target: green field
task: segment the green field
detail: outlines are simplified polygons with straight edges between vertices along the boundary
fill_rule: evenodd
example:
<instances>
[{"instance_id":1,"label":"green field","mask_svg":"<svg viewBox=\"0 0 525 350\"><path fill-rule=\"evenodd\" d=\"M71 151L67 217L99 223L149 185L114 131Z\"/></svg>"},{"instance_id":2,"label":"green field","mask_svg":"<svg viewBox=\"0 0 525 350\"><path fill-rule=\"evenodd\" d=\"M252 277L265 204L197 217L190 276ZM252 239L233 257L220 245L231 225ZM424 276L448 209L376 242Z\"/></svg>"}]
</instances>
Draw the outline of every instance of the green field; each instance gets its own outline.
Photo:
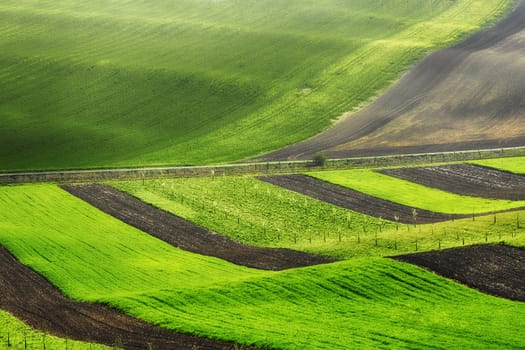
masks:
<instances>
[{"instance_id":1,"label":"green field","mask_svg":"<svg viewBox=\"0 0 525 350\"><path fill-rule=\"evenodd\" d=\"M348 237L351 232L364 228L374 232L379 228L395 227L392 223L357 213L277 187L251 177L218 177L214 178L195 178L166 180L111 182L113 186L130 193L144 201L203 226L248 244L267 247L286 247L331 241L339 237L338 234Z\"/></svg>"},{"instance_id":2,"label":"green field","mask_svg":"<svg viewBox=\"0 0 525 350\"><path fill-rule=\"evenodd\" d=\"M231 161L257 155L306 138L329 126L332 120L358 107L385 89L411 64L430 50L449 45L491 21L506 11L512 0L375 0L259 1L209 0L103 1L3 0L0 5L0 162L2 170L165 164L195 164Z\"/></svg>"},{"instance_id":3,"label":"green field","mask_svg":"<svg viewBox=\"0 0 525 350\"><path fill-rule=\"evenodd\" d=\"M44 349L44 343L47 349L59 349L82 350L108 350L113 348L97 344L90 344L69 339L60 338L54 337L32 329L10 314L0 310L0 349Z\"/></svg>"},{"instance_id":4,"label":"green field","mask_svg":"<svg viewBox=\"0 0 525 350\"><path fill-rule=\"evenodd\" d=\"M0 9L0 171L158 165L211 164L247 159L310 137L369 102L396 81L406 69L433 50L449 46L503 16L515 0L161 0L149 1L127 0L1 0ZM525 206L525 201L515 202L458 196L365 170L342 172L318 172L311 175L408 206L455 214L472 214L471 218L429 225L404 225L350 211L247 177L221 177L110 182L114 186L152 204L226 236L251 245L288 248L341 258L341 262L277 272L252 269L175 248L102 212L51 184L0 186L0 244L74 300L105 303L140 319L170 329L265 348L292 349L412 348L524 349L525 304L486 295L416 267L384 258L398 254L498 241L525 248L525 211L479 216L473 214ZM0 349L109 349L103 346L58 338L33 330L13 316L0 309ZM525 157L476 162L480 164L525 174Z\"/></svg>"},{"instance_id":5,"label":"green field","mask_svg":"<svg viewBox=\"0 0 525 350\"><path fill-rule=\"evenodd\" d=\"M511 209L525 206L525 201L519 201L488 199L483 198L463 196L428 187L412 182L378 173L371 170L350 170L346 171L334 171L312 172L308 174L319 179L353 189L370 195L388 200L408 206L437 212L455 214L471 214L484 213Z\"/></svg>"},{"instance_id":6,"label":"green field","mask_svg":"<svg viewBox=\"0 0 525 350\"><path fill-rule=\"evenodd\" d=\"M290 248L339 257L345 259L367 256L387 256L416 251L455 247L464 245L504 241L518 245L525 245L524 211L497 214L426 225L402 225L368 216L348 210L248 177L216 177L166 180L111 182L114 186L128 192L144 201L239 241L252 245Z\"/></svg>"},{"instance_id":7,"label":"green field","mask_svg":"<svg viewBox=\"0 0 525 350\"><path fill-rule=\"evenodd\" d=\"M472 162L472 163L480 165L494 168L518 174L525 174L525 157L513 157L509 158L502 158L483 160Z\"/></svg>"},{"instance_id":8,"label":"green field","mask_svg":"<svg viewBox=\"0 0 525 350\"><path fill-rule=\"evenodd\" d=\"M525 322L525 304L488 296L444 279L417 267L381 258L358 258L334 264L278 272L258 271L233 265L220 260L181 251L130 227L102 213L52 185L0 187L0 241L23 262L36 269L70 296L80 300L107 302L131 314L162 326L241 342L286 349L314 349L398 347L407 348L524 348L525 340L521 335Z\"/></svg>"}]
</instances>

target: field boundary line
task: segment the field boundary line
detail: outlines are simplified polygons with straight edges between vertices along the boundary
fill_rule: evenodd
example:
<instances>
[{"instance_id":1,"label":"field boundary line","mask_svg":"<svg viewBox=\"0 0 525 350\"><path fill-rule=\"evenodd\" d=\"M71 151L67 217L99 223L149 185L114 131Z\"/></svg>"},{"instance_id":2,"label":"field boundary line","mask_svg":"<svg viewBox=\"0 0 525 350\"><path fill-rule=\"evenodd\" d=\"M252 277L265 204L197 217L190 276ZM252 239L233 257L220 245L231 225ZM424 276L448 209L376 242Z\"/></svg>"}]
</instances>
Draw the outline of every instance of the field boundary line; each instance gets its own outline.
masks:
<instances>
[{"instance_id":1,"label":"field boundary line","mask_svg":"<svg viewBox=\"0 0 525 350\"><path fill-rule=\"evenodd\" d=\"M329 170L414 165L469 161L474 160L520 156L525 156L525 146L493 149L410 154L364 157L356 157L337 159L329 159L322 165L317 165L311 160L289 160L262 162L236 163L217 165L189 166L173 166L91 169L44 171L35 171L0 173L0 184L16 184L54 182L60 183L77 182L88 182L114 180L136 180L158 178L203 177L244 175L277 174L288 174L314 170Z\"/></svg>"}]
</instances>

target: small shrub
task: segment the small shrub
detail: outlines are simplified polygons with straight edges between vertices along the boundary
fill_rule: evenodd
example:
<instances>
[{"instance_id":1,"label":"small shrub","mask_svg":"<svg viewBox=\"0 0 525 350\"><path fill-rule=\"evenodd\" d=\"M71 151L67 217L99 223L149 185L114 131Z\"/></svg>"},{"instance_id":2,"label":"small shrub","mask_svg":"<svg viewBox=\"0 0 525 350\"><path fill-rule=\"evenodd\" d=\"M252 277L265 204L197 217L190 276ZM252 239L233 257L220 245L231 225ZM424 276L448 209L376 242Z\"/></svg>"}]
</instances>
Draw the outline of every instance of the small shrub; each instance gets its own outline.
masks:
<instances>
[{"instance_id":1,"label":"small shrub","mask_svg":"<svg viewBox=\"0 0 525 350\"><path fill-rule=\"evenodd\" d=\"M325 154L323 153L316 153L313 157L313 165L316 166L324 166L326 162L327 158Z\"/></svg>"}]
</instances>

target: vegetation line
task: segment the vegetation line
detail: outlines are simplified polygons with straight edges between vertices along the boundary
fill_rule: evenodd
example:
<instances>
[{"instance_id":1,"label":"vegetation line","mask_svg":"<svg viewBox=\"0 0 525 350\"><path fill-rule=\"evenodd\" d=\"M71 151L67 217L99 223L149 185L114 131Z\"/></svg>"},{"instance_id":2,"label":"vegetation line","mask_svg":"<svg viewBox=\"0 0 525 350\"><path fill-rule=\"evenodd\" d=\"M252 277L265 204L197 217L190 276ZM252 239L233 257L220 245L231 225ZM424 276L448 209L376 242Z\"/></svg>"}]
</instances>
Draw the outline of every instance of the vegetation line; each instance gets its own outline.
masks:
<instances>
[{"instance_id":1,"label":"vegetation line","mask_svg":"<svg viewBox=\"0 0 525 350\"><path fill-rule=\"evenodd\" d=\"M525 146L508 148L464 151L456 152L446 152L394 155L371 157L359 157L323 160L322 164L318 164L314 161L296 160L239 163L202 166L167 166L136 168L119 168L97 169L18 172L0 173L0 184L7 184L45 182L87 182L109 180L119 180L142 179L169 177L195 177L233 175L242 175L292 173L304 171L310 171L314 168L319 169L348 169L364 167L373 167L427 164L460 161L465 161L511 157L525 155Z\"/></svg>"}]
</instances>

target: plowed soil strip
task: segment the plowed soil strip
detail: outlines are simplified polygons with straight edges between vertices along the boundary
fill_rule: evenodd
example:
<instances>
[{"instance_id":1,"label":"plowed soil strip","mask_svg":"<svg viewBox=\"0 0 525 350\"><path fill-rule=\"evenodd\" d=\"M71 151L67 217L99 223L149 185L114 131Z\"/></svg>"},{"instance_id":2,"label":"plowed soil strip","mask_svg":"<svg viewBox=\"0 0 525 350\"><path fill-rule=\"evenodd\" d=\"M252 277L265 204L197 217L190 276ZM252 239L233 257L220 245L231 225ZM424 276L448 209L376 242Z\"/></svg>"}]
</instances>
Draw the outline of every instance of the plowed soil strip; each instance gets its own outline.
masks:
<instances>
[{"instance_id":1,"label":"plowed soil strip","mask_svg":"<svg viewBox=\"0 0 525 350\"><path fill-rule=\"evenodd\" d=\"M32 327L41 331L65 338L94 342L111 346L122 341L125 349L148 349L148 343L155 349L190 349L194 348L203 349L234 349L234 344L175 332L157 327L123 314L102 304L78 302L69 299L43 277L28 267L22 264L4 248L0 246L0 308L11 313Z\"/></svg>"},{"instance_id":2,"label":"plowed soil strip","mask_svg":"<svg viewBox=\"0 0 525 350\"><path fill-rule=\"evenodd\" d=\"M192 223L175 215L165 212L134 197L109 186L96 184L88 185L62 185L64 189L94 206L126 223L154 236L178 248L204 255L216 257L236 264L259 269L270 270L282 270L292 268L308 266L325 263L334 262L334 259L282 248L262 248L245 245Z\"/></svg>"},{"instance_id":3,"label":"plowed soil strip","mask_svg":"<svg viewBox=\"0 0 525 350\"><path fill-rule=\"evenodd\" d=\"M368 195L348 188L333 184L303 175L296 174L292 175L269 176L259 177L261 180L311 197L320 200L361 213L376 217L381 217L386 220L395 221L395 216L399 217L399 222L404 223L414 223L413 218L413 208ZM437 213L421 209L417 209L417 223L429 223L438 222L467 217L466 215L457 215Z\"/></svg>"},{"instance_id":4,"label":"plowed soil strip","mask_svg":"<svg viewBox=\"0 0 525 350\"><path fill-rule=\"evenodd\" d=\"M445 191L463 195L487 198L515 200L525 200L525 176L513 174L506 172L479 166L467 164L409 168L387 169L378 172L391 176L418 183L428 187L438 188Z\"/></svg>"},{"instance_id":5,"label":"plowed soil strip","mask_svg":"<svg viewBox=\"0 0 525 350\"><path fill-rule=\"evenodd\" d=\"M324 132L302 142L294 144L258 158L265 161L295 159L311 159L315 153L322 152L330 158L453 151L522 146L525 144L524 110L523 97L525 93L525 71L521 58L525 53L523 42L525 35L525 1L517 1L514 10L494 26L473 35L455 46L435 52L415 66L384 94L365 108L340 121Z\"/></svg>"},{"instance_id":6,"label":"plowed soil strip","mask_svg":"<svg viewBox=\"0 0 525 350\"><path fill-rule=\"evenodd\" d=\"M503 245L482 245L458 248L392 257L396 260L415 264L428 269L440 275L457 281L483 292L517 301L525 302L525 250L519 248Z\"/></svg>"}]
</instances>

